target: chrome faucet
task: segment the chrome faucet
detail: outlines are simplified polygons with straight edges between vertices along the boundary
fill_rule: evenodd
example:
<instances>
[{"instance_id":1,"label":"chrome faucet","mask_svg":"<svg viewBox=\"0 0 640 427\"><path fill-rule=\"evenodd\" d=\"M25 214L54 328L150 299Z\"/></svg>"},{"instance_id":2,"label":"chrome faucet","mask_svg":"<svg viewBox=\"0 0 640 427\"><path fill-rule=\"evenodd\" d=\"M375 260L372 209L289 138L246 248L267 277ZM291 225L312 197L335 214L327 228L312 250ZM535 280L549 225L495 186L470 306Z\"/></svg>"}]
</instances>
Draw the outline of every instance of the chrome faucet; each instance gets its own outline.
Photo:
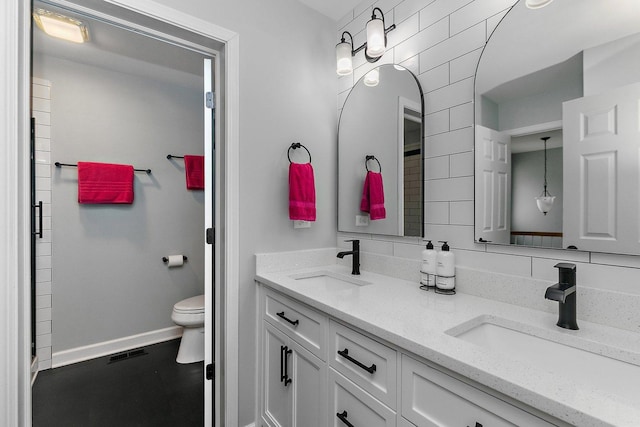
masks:
<instances>
[{"instance_id":1,"label":"chrome faucet","mask_svg":"<svg viewBox=\"0 0 640 427\"><path fill-rule=\"evenodd\" d=\"M545 294L545 298L559 302L559 318L556 326L568 329L575 330L579 329L577 324L576 315L576 265L569 263L557 263L554 267L559 269L559 282L547 288Z\"/></svg>"},{"instance_id":2,"label":"chrome faucet","mask_svg":"<svg viewBox=\"0 0 640 427\"><path fill-rule=\"evenodd\" d=\"M345 240L345 242L352 242L352 251L344 251L337 253L337 257L341 259L348 255L353 255L352 262L352 273L350 274L356 275L360 275L360 269L359 271L360 263L360 241L356 239L352 240Z\"/></svg>"}]
</instances>

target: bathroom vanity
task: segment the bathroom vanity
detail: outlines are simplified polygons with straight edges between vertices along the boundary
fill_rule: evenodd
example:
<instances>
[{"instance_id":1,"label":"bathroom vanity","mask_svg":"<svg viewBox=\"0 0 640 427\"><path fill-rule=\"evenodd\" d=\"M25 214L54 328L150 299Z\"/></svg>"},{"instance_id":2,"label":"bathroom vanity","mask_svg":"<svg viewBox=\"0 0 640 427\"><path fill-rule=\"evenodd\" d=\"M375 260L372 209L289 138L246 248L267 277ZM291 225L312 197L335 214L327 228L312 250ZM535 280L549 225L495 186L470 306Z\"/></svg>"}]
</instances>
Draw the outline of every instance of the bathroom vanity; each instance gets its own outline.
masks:
<instances>
[{"instance_id":1,"label":"bathroom vanity","mask_svg":"<svg viewBox=\"0 0 640 427\"><path fill-rule=\"evenodd\" d=\"M561 330L555 326L555 315L460 293L450 296L421 291L415 283L364 271L360 276L352 276L347 266L332 265L257 273L256 280L259 288L258 323L258 359L257 426L386 426L567 426L636 425L640 417L640 386L634 385L640 372L640 341L636 334L582 321L580 331ZM597 376L615 380L610 386L590 377L595 369ZM598 364L602 354L609 356L602 368ZM617 374L628 378L628 384L618 381ZM607 371L609 361L621 364Z\"/></svg>"}]
</instances>

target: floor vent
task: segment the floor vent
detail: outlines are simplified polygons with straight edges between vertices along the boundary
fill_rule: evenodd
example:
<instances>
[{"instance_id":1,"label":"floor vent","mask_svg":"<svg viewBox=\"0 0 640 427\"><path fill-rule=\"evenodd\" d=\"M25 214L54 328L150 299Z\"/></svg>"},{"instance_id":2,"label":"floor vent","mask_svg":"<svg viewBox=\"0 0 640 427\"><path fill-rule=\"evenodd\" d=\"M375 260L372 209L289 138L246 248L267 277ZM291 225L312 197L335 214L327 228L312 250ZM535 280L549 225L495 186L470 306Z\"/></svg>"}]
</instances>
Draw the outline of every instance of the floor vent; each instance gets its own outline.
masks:
<instances>
[{"instance_id":1,"label":"floor vent","mask_svg":"<svg viewBox=\"0 0 640 427\"><path fill-rule=\"evenodd\" d=\"M128 359L135 357L143 356L149 354L143 349L137 349L127 352L125 352L113 355L109 357L109 364L120 361Z\"/></svg>"}]
</instances>

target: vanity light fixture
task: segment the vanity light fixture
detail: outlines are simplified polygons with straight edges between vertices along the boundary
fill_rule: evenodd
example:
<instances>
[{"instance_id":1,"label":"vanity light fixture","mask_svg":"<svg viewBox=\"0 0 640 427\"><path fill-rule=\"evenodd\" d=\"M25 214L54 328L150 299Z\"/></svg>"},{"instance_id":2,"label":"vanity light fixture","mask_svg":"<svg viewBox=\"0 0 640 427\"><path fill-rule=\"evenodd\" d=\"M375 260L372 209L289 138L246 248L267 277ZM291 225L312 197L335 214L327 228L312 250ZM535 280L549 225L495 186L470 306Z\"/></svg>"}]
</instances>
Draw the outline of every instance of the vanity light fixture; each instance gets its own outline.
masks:
<instances>
[{"instance_id":1,"label":"vanity light fixture","mask_svg":"<svg viewBox=\"0 0 640 427\"><path fill-rule=\"evenodd\" d=\"M545 216L551 210L556 196L552 196L547 190L547 141L551 137L543 137L540 139L544 141L544 187L543 191L541 195L535 198L538 208Z\"/></svg>"},{"instance_id":2,"label":"vanity light fixture","mask_svg":"<svg viewBox=\"0 0 640 427\"><path fill-rule=\"evenodd\" d=\"M532 9L537 9L541 8L550 4L553 0L525 0L525 4L527 8Z\"/></svg>"},{"instance_id":3,"label":"vanity light fixture","mask_svg":"<svg viewBox=\"0 0 640 427\"><path fill-rule=\"evenodd\" d=\"M336 70L338 75L347 75L353 73L353 64L352 57L364 48L367 61L372 63L377 61L382 57L386 50L387 40L386 34L396 28L395 23L385 29L384 13L377 7L373 9L371 20L366 24L367 41L362 45L356 49L353 48L353 36L347 31L342 32L341 41L336 46L336 58L337 66ZM376 10L380 13L380 18L377 17ZM349 41L346 40L345 36L349 36Z\"/></svg>"},{"instance_id":4,"label":"vanity light fixture","mask_svg":"<svg viewBox=\"0 0 640 427\"><path fill-rule=\"evenodd\" d=\"M88 30L85 24L73 18L61 14L38 8L33 11L33 17L36 24L40 29L50 36L62 39L76 43L85 43L88 39Z\"/></svg>"}]
</instances>

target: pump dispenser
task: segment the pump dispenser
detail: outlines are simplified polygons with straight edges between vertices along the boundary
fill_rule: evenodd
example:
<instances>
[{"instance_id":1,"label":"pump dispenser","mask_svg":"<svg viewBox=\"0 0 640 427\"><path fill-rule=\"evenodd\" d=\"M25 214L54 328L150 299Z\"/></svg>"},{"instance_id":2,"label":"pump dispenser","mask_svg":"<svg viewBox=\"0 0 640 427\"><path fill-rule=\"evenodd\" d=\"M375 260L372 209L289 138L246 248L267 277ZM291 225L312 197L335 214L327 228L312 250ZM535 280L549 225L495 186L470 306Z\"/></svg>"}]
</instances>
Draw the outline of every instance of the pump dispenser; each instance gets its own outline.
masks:
<instances>
[{"instance_id":1,"label":"pump dispenser","mask_svg":"<svg viewBox=\"0 0 640 427\"><path fill-rule=\"evenodd\" d=\"M436 285L437 289L449 291L455 289L455 255L450 250L450 248L446 241L441 241L442 245L441 251L437 253L437 260L436 275L437 273Z\"/></svg>"},{"instance_id":2,"label":"pump dispenser","mask_svg":"<svg viewBox=\"0 0 640 427\"><path fill-rule=\"evenodd\" d=\"M435 278L437 266L437 253L431 240L429 240L426 246L426 249L422 251L422 261L421 274L422 278L421 283L429 287L435 287Z\"/></svg>"}]
</instances>

